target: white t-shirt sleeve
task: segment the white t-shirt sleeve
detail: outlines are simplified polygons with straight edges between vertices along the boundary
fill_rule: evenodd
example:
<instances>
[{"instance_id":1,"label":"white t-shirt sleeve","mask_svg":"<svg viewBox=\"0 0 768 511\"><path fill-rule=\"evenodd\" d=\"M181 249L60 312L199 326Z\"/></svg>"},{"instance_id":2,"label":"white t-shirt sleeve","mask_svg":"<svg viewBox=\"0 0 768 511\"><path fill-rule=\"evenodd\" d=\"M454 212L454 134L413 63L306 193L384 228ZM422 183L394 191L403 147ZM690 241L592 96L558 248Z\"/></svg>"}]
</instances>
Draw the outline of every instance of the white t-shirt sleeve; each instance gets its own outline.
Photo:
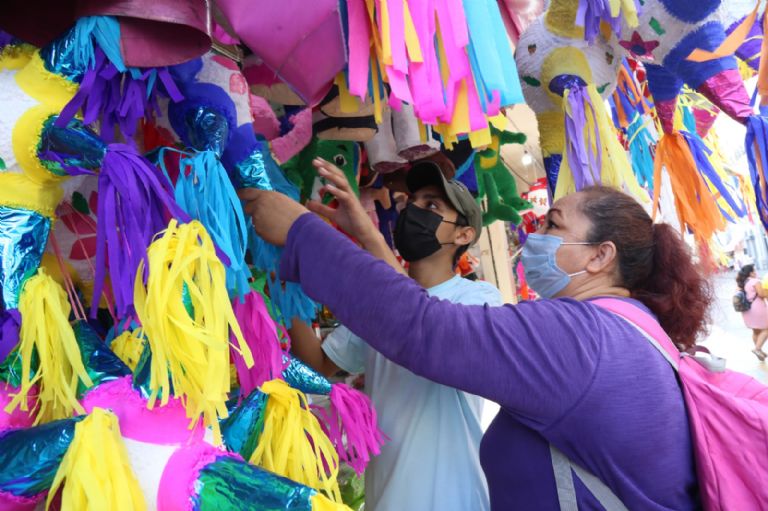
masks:
<instances>
[{"instance_id":1,"label":"white t-shirt sleeve","mask_svg":"<svg viewBox=\"0 0 768 511\"><path fill-rule=\"evenodd\" d=\"M331 360L340 368L352 374L363 373L365 368L367 344L359 337L354 334L344 326L340 326L328 335L322 344L322 349Z\"/></svg>"},{"instance_id":2,"label":"white t-shirt sleeve","mask_svg":"<svg viewBox=\"0 0 768 511\"><path fill-rule=\"evenodd\" d=\"M489 283L481 281L476 281L464 292L455 297L454 302L465 305L488 305L493 307L503 305L503 301L499 290Z\"/></svg>"}]
</instances>

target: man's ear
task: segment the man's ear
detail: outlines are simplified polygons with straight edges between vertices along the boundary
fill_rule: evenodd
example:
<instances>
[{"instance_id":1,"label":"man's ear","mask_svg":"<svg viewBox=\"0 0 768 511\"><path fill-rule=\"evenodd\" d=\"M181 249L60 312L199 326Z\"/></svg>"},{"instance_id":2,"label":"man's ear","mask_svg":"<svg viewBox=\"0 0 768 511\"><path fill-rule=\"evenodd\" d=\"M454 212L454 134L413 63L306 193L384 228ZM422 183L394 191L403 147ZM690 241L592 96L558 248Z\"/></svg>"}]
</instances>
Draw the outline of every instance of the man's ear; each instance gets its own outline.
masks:
<instances>
[{"instance_id":1,"label":"man's ear","mask_svg":"<svg viewBox=\"0 0 768 511\"><path fill-rule=\"evenodd\" d=\"M616 247L614 243L609 241L599 245L595 253L588 263L585 269L591 273L598 273L609 270L617 264L618 264L618 256Z\"/></svg>"},{"instance_id":2,"label":"man's ear","mask_svg":"<svg viewBox=\"0 0 768 511\"><path fill-rule=\"evenodd\" d=\"M454 243L457 245L470 245L475 238L476 232L473 227L464 226L466 227L461 227L456 230L456 234L454 238Z\"/></svg>"}]
</instances>

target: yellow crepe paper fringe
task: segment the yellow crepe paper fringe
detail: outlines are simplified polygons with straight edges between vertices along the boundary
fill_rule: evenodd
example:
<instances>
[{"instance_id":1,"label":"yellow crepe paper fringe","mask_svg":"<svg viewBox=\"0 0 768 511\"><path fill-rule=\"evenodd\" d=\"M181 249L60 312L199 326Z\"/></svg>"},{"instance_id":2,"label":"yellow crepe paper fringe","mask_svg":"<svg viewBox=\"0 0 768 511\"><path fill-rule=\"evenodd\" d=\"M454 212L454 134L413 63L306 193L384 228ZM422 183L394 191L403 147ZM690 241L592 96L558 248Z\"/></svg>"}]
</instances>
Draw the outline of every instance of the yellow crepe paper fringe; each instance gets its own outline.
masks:
<instances>
[{"instance_id":1,"label":"yellow crepe paper fringe","mask_svg":"<svg viewBox=\"0 0 768 511\"><path fill-rule=\"evenodd\" d=\"M69 322L71 308L64 289L47 274L41 267L36 274L28 279L23 287L19 304L19 310L23 319L20 331L18 354L22 360L21 388L4 410L9 413L19 407L24 411L28 411L27 398L34 385L38 386L37 403L35 413L35 424L71 417L74 411L81 414L86 412L77 400L77 389L79 380L89 387L93 385L84 367L74 332ZM33 354L37 355L38 363L36 370L32 369Z\"/></svg>"},{"instance_id":2,"label":"yellow crepe paper fringe","mask_svg":"<svg viewBox=\"0 0 768 511\"><path fill-rule=\"evenodd\" d=\"M351 508L341 503L334 502L323 495L318 493L312 496L310 500L312 507L312 511L351 511Z\"/></svg>"},{"instance_id":3,"label":"yellow crepe paper fringe","mask_svg":"<svg viewBox=\"0 0 768 511\"><path fill-rule=\"evenodd\" d=\"M228 416L226 402L230 386L229 334L231 330L237 342L237 348L250 368L253 363L252 355L245 342L233 312L225 284L225 269L215 252L213 241L201 223L196 221L180 225L173 219L167 228L148 248L149 269L146 288L142 278L145 270L143 261L139 266L134 289L134 302L142 327L139 334L147 337L152 353L148 407L152 409L160 394L162 406L168 402L171 391L183 401L192 429L202 415L205 425L212 428L215 442L221 444L221 435L218 420ZM187 289L192 305L192 315L187 310L182 297Z\"/></svg>"},{"instance_id":4,"label":"yellow crepe paper fringe","mask_svg":"<svg viewBox=\"0 0 768 511\"><path fill-rule=\"evenodd\" d=\"M129 461L116 416L110 412L100 408L94 408L90 415L76 425L74 437L58 469L46 502L46 509L48 509L59 488L63 485L61 505L61 511L144 511L146 507L145 499Z\"/></svg>"},{"instance_id":5,"label":"yellow crepe paper fringe","mask_svg":"<svg viewBox=\"0 0 768 511\"><path fill-rule=\"evenodd\" d=\"M133 371L136 367L143 351L146 340L139 333L137 329L133 331L125 331L118 336L114 338L110 345L111 350Z\"/></svg>"},{"instance_id":6,"label":"yellow crepe paper fringe","mask_svg":"<svg viewBox=\"0 0 768 511\"><path fill-rule=\"evenodd\" d=\"M325 493L328 497L337 502L341 502L340 492L337 479L339 467L338 455L315 417L311 412L304 394L292 388L284 381L276 379L262 384L261 391L269 396L267 402L263 428L258 444L249 461L268 470Z\"/></svg>"}]
</instances>

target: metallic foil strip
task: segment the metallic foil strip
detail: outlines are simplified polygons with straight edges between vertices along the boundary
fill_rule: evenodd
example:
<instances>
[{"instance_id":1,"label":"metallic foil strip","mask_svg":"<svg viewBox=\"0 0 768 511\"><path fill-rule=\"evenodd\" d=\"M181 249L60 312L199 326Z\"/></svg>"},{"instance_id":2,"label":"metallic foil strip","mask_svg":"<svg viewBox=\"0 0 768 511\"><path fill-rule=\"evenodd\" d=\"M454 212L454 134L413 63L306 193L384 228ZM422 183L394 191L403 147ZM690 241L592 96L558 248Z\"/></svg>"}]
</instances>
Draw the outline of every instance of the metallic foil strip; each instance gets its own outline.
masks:
<instances>
[{"instance_id":1,"label":"metallic foil strip","mask_svg":"<svg viewBox=\"0 0 768 511\"><path fill-rule=\"evenodd\" d=\"M273 190L272 182L266 168L263 154L258 150L251 153L247 158L236 165L235 172L238 183L236 183L239 188L255 188L263 190Z\"/></svg>"},{"instance_id":2,"label":"metallic foil strip","mask_svg":"<svg viewBox=\"0 0 768 511\"><path fill-rule=\"evenodd\" d=\"M296 358L292 357L287 368L282 372L283 379L293 388L305 393L311 394L328 395L331 390L331 384L329 380Z\"/></svg>"},{"instance_id":3,"label":"metallic foil strip","mask_svg":"<svg viewBox=\"0 0 768 511\"><path fill-rule=\"evenodd\" d=\"M66 127L58 127L53 125L57 117L51 117L46 121L38 149L42 165L56 175L65 176L70 174L68 167L73 167L86 170L95 170L101 166L106 152L107 146L93 131L88 128L78 119L73 119L69 121ZM55 153L61 161L57 161L46 158L46 154Z\"/></svg>"},{"instance_id":4,"label":"metallic foil strip","mask_svg":"<svg viewBox=\"0 0 768 511\"><path fill-rule=\"evenodd\" d=\"M264 417L268 396L257 389L252 392L227 418L221 421L221 430L225 445L228 450L239 454L248 461L256 448L264 426Z\"/></svg>"},{"instance_id":5,"label":"metallic foil strip","mask_svg":"<svg viewBox=\"0 0 768 511\"><path fill-rule=\"evenodd\" d=\"M75 83L81 83L84 73L86 67L84 63L76 64L76 55L78 45L75 30L69 30L66 34L46 46L40 50L40 56L43 61L45 67L49 72L60 75Z\"/></svg>"},{"instance_id":6,"label":"metallic foil strip","mask_svg":"<svg viewBox=\"0 0 768 511\"><path fill-rule=\"evenodd\" d=\"M86 371L93 382L93 387L131 374L130 368L118 358L100 338L86 321L77 321L73 328ZM87 389L83 383L79 380L78 389L78 397L82 397Z\"/></svg>"},{"instance_id":7,"label":"metallic foil strip","mask_svg":"<svg viewBox=\"0 0 768 511\"><path fill-rule=\"evenodd\" d=\"M31 497L48 490L52 484L59 466L74 436L76 423L82 420L85 416L60 420L31 428L9 431L0 438L0 491L7 492L17 496Z\"/></svg>"},{"instance_id":8,"label":"metallic foil strip","mask_svg":"<svg viewBox=\"0 0 768 511\"><path fill-rule=\"evenodd\" d=\"M18 308L19 298L24 282L37 271L47 242L50 229L50 220L38 213L28 210L4 206L0 206L0 283L3 295L3 305L5 309Z\"/></svg>"},{"instance_id":9,"label":"metallic foil strip","mask_svg":"<svg viewBox=\"0 0 768 511\"><path fill-rule=\"evenodd\" d=\"M195 511L312 511L311 499L317 492L313 489L272 473L243 461L229 457L222 457L207 465L201 470L198 479L194 485L197 490L197 495L193 497Z\"/></svg>"},{"instance_id":10,"label":"metallic foil strip","mask_svg":"<svg viewBox=\"0 0 768 511\"><path fill-rule=\"evenodd\" d=\"M186 125L186 129L189 140L183 141L191 147L200 151L211 150L219 157L224 153L229 135L229 128L226 117L222 115L212 108L201 105L187 111L184 116L184 121Z\"/></svg>"}]
</instances>

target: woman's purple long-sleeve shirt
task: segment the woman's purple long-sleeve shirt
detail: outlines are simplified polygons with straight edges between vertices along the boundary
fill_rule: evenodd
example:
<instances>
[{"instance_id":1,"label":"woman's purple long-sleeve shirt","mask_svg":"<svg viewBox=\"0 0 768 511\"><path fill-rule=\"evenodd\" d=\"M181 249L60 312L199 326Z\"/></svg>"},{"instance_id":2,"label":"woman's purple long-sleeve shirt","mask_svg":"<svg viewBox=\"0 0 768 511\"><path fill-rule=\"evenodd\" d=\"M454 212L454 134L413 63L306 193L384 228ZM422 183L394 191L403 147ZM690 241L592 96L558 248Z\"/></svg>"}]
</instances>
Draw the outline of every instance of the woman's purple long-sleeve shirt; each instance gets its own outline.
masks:
<instances>
[{"instance_id":1,"label":"woman's purple long-sleeve shirt","mask_svg":"<svg viewBox=\"0 0 768 511\"><path fill-rule=\"evenodd\" d=\"M532 509L545 510L559 508L549 449L550 443L605 482L630 510L684 510L697 508L697 490L690 436L683 398L672 368L637 330L622 319L587 302L564 299L524 303L502 307L462 306L429 297L424 289L366 253L314 215L306 213L291 228L281 262L281 278L300 282L308 295L331 308L340 321L386 357L424 377L493 400L503 407L482 439L481 459L489 486L492 510ZM603 509L577 479L576 486L579 509Z\"/></svg>"}]
</instances>

